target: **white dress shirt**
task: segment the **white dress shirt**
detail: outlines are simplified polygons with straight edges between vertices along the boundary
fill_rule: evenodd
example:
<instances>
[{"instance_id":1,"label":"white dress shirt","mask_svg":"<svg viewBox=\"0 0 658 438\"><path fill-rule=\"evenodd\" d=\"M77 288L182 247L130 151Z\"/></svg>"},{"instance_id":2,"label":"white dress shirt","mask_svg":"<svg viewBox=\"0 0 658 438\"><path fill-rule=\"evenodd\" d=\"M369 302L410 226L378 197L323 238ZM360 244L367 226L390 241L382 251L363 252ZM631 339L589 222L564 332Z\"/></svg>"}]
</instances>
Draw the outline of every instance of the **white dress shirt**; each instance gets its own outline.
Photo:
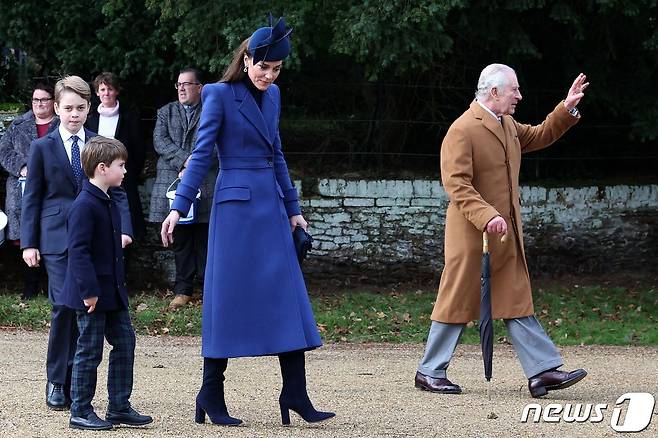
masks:
<instances>
[{"instance_id":1,"label":"white dress shirt","mask_svg":"<svg viewBox=\"0 0 658 438\"><path fill-rule=\"evenodd\" d=\"M62 126L61 122L58 128L60 136L64 144L64 145L70 164L72 159L72 154L71 150L73 141L72 140L72 136L75 135L78 137L78 146L81 153L85 145L85 140L86 140L84 128L81 128L76 134L72 134Z\"/></svg>"}]
</instances>

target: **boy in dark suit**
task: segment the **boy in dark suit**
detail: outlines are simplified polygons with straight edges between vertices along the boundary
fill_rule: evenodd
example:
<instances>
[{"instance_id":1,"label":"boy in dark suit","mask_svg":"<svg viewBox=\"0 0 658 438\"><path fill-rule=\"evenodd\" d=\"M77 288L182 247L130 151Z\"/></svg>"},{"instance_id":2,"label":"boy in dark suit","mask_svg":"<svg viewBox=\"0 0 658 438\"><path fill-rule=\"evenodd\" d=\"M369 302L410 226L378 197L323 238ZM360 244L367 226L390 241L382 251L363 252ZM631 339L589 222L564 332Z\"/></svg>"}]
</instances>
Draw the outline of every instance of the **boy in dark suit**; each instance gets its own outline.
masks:
<instances>
[{"instance_id":1,"label":"boy in dark suit","mask_svg":"<svg viewBox=\"0 0 658 438\"><path fill-rule=\"evenodd\" d=\"M62 290L67 267L67 235L66 220L69 208L80 191L85 178L80 165L80 152L84 150L86 141L97 134L82 128L90 108L91 89L85 81L77 76L68 76L58 81L55 87L54 109L61 119L57 129L31 143L28 158L28 174L22 201L20 242L24 260L29 267L39 266L43 261L48 275L48 293L52 308L51 321L46 366L47 370L46 403L48 407L58 410L67 409L70 403L69 390L73 357L76 348L77 332L74 312L64 306ZM124 246L132 241L132 232L129 209L125 192L120 188L110 188L111 196L116 200L122 216L121 237Z\"/></svg>"},{"instance_id":2,"label":"boy in dark suit","mask_svg":"<svg viewBox=\"0 0 658 438\"><path fill-rule=\"evenodd\" d=\"M70 208L68 219L68 264L64 286L65 306L75 310L79 335L73 363L71 395L72 401L69 427L88 430L99 430L112 429L114 423L139 426L151 423L152 417L140 414L131 407L129 400L132 390L135 341L135 335L129 315L121 239L121 218L115 202L108 194L110 187L120 187L124 177L127 152L122 143L116 140L99 136L93 138L86 146L81 155L82 168L90 180L83 182L82 190ZM104 337L113 348L109 354L108 387L109 402L105 421L101 419L94 412L91 402L96 391L97 368L102 360Z\"/></svg>"}]
</instances>

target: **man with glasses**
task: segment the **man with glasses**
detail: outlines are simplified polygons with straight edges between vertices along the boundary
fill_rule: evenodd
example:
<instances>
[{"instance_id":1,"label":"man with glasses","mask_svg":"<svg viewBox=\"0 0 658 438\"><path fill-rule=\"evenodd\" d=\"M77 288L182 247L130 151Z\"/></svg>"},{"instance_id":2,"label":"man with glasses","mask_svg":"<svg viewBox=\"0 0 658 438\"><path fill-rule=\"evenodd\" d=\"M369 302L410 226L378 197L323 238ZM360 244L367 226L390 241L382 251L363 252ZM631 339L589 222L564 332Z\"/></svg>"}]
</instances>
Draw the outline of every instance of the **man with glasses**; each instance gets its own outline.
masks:
<instances>
[{"instance_id":1,"label":"man with glasses","mask_svg":"<svg viewBox=\"0 0 658 438\"><path fill-rule=\"evenodd\" d=\"M200 100L202 85L199 70L187 68L180 71L177 81L174 85L178 95L178 100L167 104L158 110L153 137L154 150L159 154L156 179L152 190L149 217L150 222L161 223L166 217L170 210L169 200L166 195L168 191L175 190L177 179L182 177L195 144L202 104ZM173 250L176 268L174 290L175 296L169 306L172 310L186 305L191 299L195 280L202 281L204 276L207 248L209 214L212 206L213 190L218 170L218 163L215 157L209 173L200 189L201 193L193 211L193 220L177 228L174 234Z\"/></svg>"}]
</instances>

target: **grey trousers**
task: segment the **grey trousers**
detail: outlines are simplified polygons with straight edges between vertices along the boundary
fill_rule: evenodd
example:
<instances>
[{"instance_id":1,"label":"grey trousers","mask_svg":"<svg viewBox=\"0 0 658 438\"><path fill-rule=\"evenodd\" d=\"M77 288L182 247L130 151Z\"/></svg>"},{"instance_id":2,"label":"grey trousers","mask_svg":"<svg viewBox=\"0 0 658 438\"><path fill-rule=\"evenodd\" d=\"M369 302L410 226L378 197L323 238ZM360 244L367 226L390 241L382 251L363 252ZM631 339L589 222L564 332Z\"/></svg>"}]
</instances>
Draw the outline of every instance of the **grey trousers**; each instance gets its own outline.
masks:
<instances>
[{"instance_id":1,"label":"grey trousers","mask_svg":"<svg viewBox=\"0 0 658 438\"><path fill-rule=\"evenodd\" d=\"M525 374L528 379L544 371L559 367L563 364L560 354L552 341L545 332L534 315L526 317L504 320L509 337L513 345ZM446 378L446 371L466 324L451 324L432 321L424 356L420 363L418 370L422 374L436 378Z\"/></svg>"}]
</instances>

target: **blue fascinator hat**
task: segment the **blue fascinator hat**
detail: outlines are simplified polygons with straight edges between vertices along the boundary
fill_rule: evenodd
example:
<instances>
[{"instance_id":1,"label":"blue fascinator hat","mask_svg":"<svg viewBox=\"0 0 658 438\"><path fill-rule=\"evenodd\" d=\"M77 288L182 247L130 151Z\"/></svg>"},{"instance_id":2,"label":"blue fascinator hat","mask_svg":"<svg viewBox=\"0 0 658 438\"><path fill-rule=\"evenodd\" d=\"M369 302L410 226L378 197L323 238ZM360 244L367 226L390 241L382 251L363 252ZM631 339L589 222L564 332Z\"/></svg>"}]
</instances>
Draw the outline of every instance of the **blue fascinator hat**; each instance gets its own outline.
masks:
<instances>
[{"instance_id":1,"label":"blue fascinator hat","mask_svg":"<svg viewBox=\"0 0 658 438\"><path fill-rule=\"evenodd\" d=\"M283 17L279 18L276 24L273 25L273 17L271 13L269 15L269 27L264 27L260 28L253 33L250 38L248 48L248 52L252 55L254 64L263 61L277 61L285 59L290 53L291 47L289 39L292 29L286 29L286 25Z\"/></svg>"}]
</instances>

